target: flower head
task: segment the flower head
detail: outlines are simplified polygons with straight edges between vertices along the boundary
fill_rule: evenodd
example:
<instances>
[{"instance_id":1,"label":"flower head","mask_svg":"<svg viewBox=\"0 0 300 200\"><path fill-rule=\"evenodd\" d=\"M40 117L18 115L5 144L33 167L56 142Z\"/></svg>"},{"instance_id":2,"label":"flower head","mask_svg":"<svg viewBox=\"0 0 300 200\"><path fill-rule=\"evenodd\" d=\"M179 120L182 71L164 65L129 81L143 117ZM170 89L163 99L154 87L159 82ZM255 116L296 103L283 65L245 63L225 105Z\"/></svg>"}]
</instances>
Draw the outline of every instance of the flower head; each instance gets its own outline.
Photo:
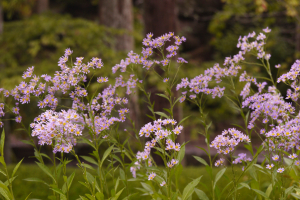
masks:
<instances>
[{"instance_id":1,"label":"flower head","mask_svg":"<svg viewBox=\"0 0 300 200\"><path fill-rule=\"evenodd\" d=\"M276 171L279 173L283 173L284 172L284 168L280 168Z\"/></svg>"},{"instance_id":2,"label":"flower head","mask_svg":"<svg viewBox=\"0 0 300 200\"><path fill-rule=\"evenodd\" d=\"M152 172L148 177L148 180L153 180L155 178L156 174L157 173Z\"/></svg>"}]
</instances>

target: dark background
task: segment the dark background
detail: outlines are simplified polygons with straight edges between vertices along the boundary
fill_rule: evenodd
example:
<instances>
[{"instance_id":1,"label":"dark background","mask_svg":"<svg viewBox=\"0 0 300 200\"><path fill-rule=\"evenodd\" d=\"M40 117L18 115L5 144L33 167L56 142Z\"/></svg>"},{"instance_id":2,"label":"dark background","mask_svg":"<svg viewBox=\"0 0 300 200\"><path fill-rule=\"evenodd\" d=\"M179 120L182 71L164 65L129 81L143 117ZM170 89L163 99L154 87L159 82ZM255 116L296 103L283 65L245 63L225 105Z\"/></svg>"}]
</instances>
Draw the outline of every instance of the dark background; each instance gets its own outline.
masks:
<instances>
[{"instance_id":1,"label":"dark background","mask_svg":"<svg viewBox=\"0 0 300 200\"><path fill-rule=\"evenodd\" d=\"M232 55L238 52L236 45L239 36L254 31L258 32L267 26L273 30L268 38L267 51L272 54L271 65L282 64L282 72L287 71L295 59L299 58L300 48L299 1L271 0L145 0L0 0L0 87L11 89L22 81L21 75L28 67L35 66L35 73L39 75L47 73L52 74L60 68L56 64L66 48L70 48L74 51L73 60L76 56L85 57L85 62L94 57L98 57L103 60L105 68L100 76L112 77L111 68L125 58L128 51L141 52L143 39L147 33L152 32L155 38L165 33L173 32L177 35L185 36L187 40L180 49L180 55L190 62L180 70L180 76L192 78L217 62L222 64L225 57ZM197 108L186 102L176 109L178 119L191 115L192 117L184 123L184 133L179 138L179 142L191 141L187 146L187 164L193 164L193 159L188 159L193 155L202 155L201 151L194 146L204 146L204 139L198 132L203 130L197 117ZM213 125L210 130L212 135L219 134L226 128L232 127L232 124L242 124L240 117L225 99L209 99L204 110L209 113L206 121L212 121ZM26 162L32 162L35 160L29 157L34 152L30 147L19 140L26 139L26 135L16 129L20 126L12 121L7 121L4 126L9 136L6 142L6 162L15 162L24 157ZM142 93L137 95L130 109L138 128L151 120L144 116L147 112L144 108ZM21 107L24 123L29 124L40 112L33 103ZM160 87L155 84L155 78L150 76L147 82L149 91L153 93L160 91ZM154 102L163 102L155 106L155 111L162 111L165 104L159 97L153 97ZM255 75L264 75L264 71L254 66L250 71ZM89 150L79 146L79 150L83 154ZM259 144L259 140L254 138L252 142ZM11 115L6 115L6 119L15 118ZM50 152L48 148L44 146L44 152Z\"/></svg>"}]
</instances>

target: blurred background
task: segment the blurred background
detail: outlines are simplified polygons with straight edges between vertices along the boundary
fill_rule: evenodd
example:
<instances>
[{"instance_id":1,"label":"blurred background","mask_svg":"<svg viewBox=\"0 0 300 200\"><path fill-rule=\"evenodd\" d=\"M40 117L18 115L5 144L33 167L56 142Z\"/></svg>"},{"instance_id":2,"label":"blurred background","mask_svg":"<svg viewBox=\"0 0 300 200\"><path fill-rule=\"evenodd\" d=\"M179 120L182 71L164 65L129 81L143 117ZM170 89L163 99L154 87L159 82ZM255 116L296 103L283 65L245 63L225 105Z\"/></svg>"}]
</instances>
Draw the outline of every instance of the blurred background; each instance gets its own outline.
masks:
<instances>
[{"instance_id":1,"label":"blurred background","mask_svg":"<svg viewBox=\"0 0 300 200\"><path fill-rule=\"evenodd\" d=\"M104 65L101 76L112 77L111 68L125 58L130 49L139 54L142 49L142 40L150 31L156 37L169 32L175 32L175 35L185 36L187 40L180 49L180 56L189 61L180 71L180 77L187 77L191 78L201 73L215 63L223 64L224 58L238 53L236 46L239 36L247 34L254 31L258 32L267 27L272 29L267 46L267 51L272 54L271 65L282 64L281 72L288 70L290 66L300 55L300 19L298 13L300 9L300 2L296 0L0 0L0 87L11 89L22 81L22 74L28 67L35 66L36 75L53 74L60 69L57 65L58 59L63 55L66 48L71 48L74 52L72 56L74 61L76 56L84 57L87 63L93 56L103 59ZM190 155L204 156L202 151L195 146L204 146L204 137L198 133L202 130L197 108L185 101L177 110L177 119L192 115L184 124L184 133L179 137L179 142L190 141L186 148L187 157L186 164L193 164L198 163ZM210 130L213 136L220 133L226 128L233 127L233 124L243 124L238 113L225 98L219 99L208 98L205 109L208 114L207 121L213 122ZM35 162L29 156L33 154L33 148L20 141L26 139L26 135L16 128L20 127L12 121L6 121L5 130L9 135L6 142L6 159L8 163L17 161L25 157L25 162ZM142 94L138 94L131 100L135 103L130 105L133 117L138 128L152 119L146 118ZM40 112L35 106L37 102L33 102L21 108L24 123L28 125ZM156 83L157 79L150 75L147 81L149 90L153 93L162 89ZM255 75L264 75L262 68L254 67L250 71ZM163 103L156 103L155 110L163 111ZM87 151L82 147L78 147L83 155ZM15 117L6 115L7 120ZM154 102L163 101L157 97ZM49 151L45 146L45 152Z\"/></svg>"}]
</instances>

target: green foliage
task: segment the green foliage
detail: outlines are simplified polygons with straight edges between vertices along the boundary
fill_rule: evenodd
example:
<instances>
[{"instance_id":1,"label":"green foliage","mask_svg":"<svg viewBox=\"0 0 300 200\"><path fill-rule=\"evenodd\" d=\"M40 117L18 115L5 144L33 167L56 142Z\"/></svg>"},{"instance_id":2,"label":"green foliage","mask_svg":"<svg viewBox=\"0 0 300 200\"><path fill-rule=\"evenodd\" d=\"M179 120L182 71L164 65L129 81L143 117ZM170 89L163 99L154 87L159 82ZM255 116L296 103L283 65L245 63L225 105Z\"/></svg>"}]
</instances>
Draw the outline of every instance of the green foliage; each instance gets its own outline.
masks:
<instances>
[{"instance_id":1,"label":"green foliage","mask_svg":"<svg viewBox=\"0 0 300 200\"><path fill-rule=\"evenodd\" d=\"M90 60L93 57L100 57L106 65L110 65L118 60L118 55L114 49L114 37L119 31L107 28L85 19L73 18L67 15L48 14L44 15L33 16L25 20L4 23L4 32L0 37L0 57L1 69L0 78L2 87L10 88L21 80L21 73L28 67L35 65L35 74L52 74L60 68L57 66L58 58L63 56L65 48L70 48L75 51L72 56L75 62L75 56L85 57ZM111 73L111 68L107 67L105 74Z\"/></svg>"}]
</instances>

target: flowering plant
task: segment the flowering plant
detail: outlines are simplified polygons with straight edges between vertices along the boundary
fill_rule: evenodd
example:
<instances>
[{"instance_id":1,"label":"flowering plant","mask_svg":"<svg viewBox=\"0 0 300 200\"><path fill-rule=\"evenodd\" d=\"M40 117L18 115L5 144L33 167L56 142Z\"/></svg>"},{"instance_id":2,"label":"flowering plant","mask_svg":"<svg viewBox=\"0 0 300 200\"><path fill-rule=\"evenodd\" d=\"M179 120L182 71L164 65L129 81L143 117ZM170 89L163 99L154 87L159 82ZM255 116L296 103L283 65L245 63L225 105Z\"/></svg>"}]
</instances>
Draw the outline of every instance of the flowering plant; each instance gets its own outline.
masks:
<instances>
[{"instance_id":1,"label":"flowering plant","mask_svg":"<svg viewBox=\"0 0 300 200\"><path fill-rule=\"evenodd\" d=\"M298 78L300 70L300 61L296 61L292 66L290 71L277 78L273 74L279 70L280 64L271 66L269 61L271 57L265 46L270 29L266 28L256 36L254 32L239 38L237 46L240 50L238 54L226 58L222 67L217 64L195 77L178 79L179 68L188 61L177 56L179 47L186 39L169 33L154 39L150 32L143 41L144 47L140 55L130 51L126 59L112 67L112 73L120 72L113 84L108 84L108 77L95 77L95 73L103 67L102 59L96 58L85 64L82 57L78 57L73 64L71 60L72 51L68 48L58 62L60 69L54 76L45 75L39 76L33 74L34 68L29 68L23 75L24 81L10 91L1 89L3 103L0 104L0 117L4 117L9 111L15 115L15 122L22 124L30 139L26 142L34 147L38 166L51 178L51 183L35 178L29 178L25 180L41 182L47 185L51 191L48 199L68 199L75 173L67 176L66 169L71 160L65 155L70 153L74 156L86 182L80 182L90 191L79 199L117 199L126 194L125 199L133 199L136 194L127 189L131 181L141 181L138 196L147 195L154 199L191 199L195 196L204 199L240 199L239 190L246 188L252 192L254 198L279 199L299 198L300 187L296 183L286 189L286 175L298 179L300 144L299 130L300 122L298 101L300 89ZM176 108L185 101L189 101L199 107L199 119L204 128L203 134L207 148L198 147L208 155L208 161L195 155L194 158L204 165L210 177L211 194L205 193L198 185L202 176L196 177L180 192L179 181L187 142L181 144L177 139L184 130L182 124L188 117L181 120L176 118ZM211 123L207 122L205 102L209 94L213 98L227 98L239 112L244 121L244 126L226 129L212 140L210 131ZM128 100L138 89L144 94L152 122L147 123L138 130L130 116ZM156 94L167 101L170 106L163 111L154 109L154 105L145 83L149 73L155 74L164 88L164 92ZM17 170L21 163L17 164L13 173L9 175L3 155L4 140L5 136L4 131L1 138L1 154L0 161L4 167L7 183L0 182L0 193L6 199L14 199L12 184ZM23 123L19 105L28 103L36 100L38 108L42 111L33 121L28 130ZM216 175L212 173L214 166L218 167L230 164L233 178L221 191L217 184L224 175L227 167L222 168ZM76 147L78 143L85 143L92 148L91 156L79 156ZM266 71L269 77L254 77L247 68L252 65L258 66ZM269 177L269 185L265 190L259 184L257 172L265 174ZM130 148L129 139L122 141L125 133L140 145L140 151ZM49 145L53 153L52 158L40 151L40 145ZM278 88L278 83L284 83L289 86L285 99ZM251 142L254 134L261 139L261 145L255 149ZM121 131L120 125L127 120L131 122L130 131ZM98 85L95 91L90 88L92 80L97 80ZM114 185L113 189L107 182L107 176L112 178ZM158 166L155 155L159 156L164 166ZM260 62L246 62L250 55ZM52 169L45 163L44 159L50 160L54 167ZM236 86L245 82L243 88L240 92ZM235 165L242 165L242 171L238 172ZM243 153L237 153L243 144L245 148ZM258 156L263 156L263 161L258 165ZM63 184L58 183L62 172ZM179 89L183 94L176 95ZM11 103L4 103L7 98ZM218 152L212 156L214 149ZM34 141L37 137L38 146ZM266 82L259 82L262 78ZM4 125L0 120L0 127ZM119 188L121 181L123 188ZM128 130L130 125L126 124ZM107 147L105 151L100 150Z\"/></svg>"}]
</instances>

